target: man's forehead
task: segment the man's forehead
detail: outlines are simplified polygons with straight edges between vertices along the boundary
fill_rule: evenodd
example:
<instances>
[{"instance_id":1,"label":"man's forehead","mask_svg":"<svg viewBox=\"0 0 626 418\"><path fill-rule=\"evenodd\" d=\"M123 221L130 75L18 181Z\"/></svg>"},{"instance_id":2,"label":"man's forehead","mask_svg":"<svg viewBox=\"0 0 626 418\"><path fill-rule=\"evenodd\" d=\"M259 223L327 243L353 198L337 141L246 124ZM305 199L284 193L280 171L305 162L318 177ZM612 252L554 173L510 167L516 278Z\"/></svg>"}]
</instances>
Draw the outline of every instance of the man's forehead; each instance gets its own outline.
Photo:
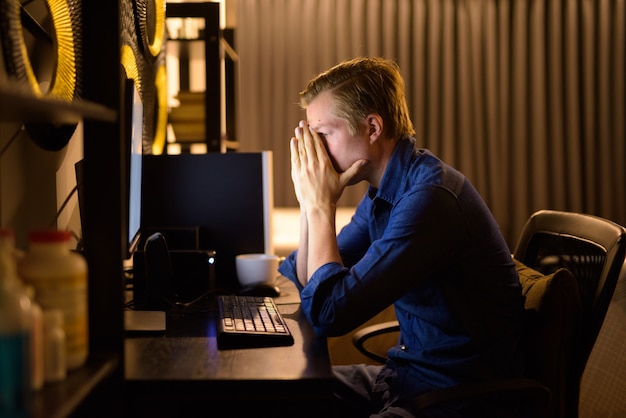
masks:
<instances>
[{"instance_id":1,"label":"man's forehead","mask_svg":"<svg viewBox=\"0 0 626 418\"><path fill-rule=\"evenodd\" d=\"M311 128L317 130L330 127L335 127L341 124L343 120L333 113L331 108L325 107L321 107L314 111L310 111L307 108L307 121Z\"/></svg>"}]
</instances>

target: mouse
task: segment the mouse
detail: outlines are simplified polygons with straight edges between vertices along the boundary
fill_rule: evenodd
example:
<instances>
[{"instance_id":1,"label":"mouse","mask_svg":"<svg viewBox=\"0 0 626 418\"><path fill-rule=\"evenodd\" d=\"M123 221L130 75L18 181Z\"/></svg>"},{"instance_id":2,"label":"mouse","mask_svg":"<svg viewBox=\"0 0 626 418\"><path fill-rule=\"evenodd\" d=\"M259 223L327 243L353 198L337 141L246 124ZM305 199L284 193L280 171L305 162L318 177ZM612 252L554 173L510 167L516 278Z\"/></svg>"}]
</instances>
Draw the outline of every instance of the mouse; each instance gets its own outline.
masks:
<instances>
[{"instance_id":1,"label":"mouse","mask_svg":"<svg viewBox=\"0 0 626 418\"><path fill-rule=\"evenodd\" d=\"M272 297L276 297L280 295L280 291L279 287L273 284L266 282L259 282L249 285L245 286L239 290L238 294L241 295L260 296L264 297L267 296Z\"/></svg>"}]
</instances>

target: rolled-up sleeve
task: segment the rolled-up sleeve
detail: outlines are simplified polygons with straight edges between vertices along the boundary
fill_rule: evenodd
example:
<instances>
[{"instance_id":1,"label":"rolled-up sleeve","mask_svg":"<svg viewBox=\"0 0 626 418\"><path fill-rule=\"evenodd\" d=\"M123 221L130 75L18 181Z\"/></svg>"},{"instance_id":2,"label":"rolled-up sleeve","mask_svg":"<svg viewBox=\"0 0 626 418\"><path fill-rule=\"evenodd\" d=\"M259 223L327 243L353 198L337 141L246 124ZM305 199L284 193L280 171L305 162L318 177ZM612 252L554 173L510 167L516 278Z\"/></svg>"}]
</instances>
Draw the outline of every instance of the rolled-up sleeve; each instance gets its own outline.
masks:
<instances>
[{"instance_id":1,"label":"rolled-up sleeve","mask_svg":"<svg viewBox=\"0 0 626 418\"><path fill-rule=\"evenodd\" d=\"M296 261L297 255L297 249L287 256L283 262L280 265L278 270L280 274L287 278L295 284L299 292L301 292L303 288L297 277Z\"/></svg>"},{"instance_id":2,"label":"rolled-up sleeve","mask_svg":"<svg viewBox=\"0 0 626 418\"><path fill-rule=\"evenodd\" d=\"M287 257L279 267L279 272L295 284L300 294L302 309L309 322L313 327L317 335L326 335L327 332L319 326L318 320L319 316L318 308L324 304L314 299L325 293L323 292L318 292L319 287L332 282L348 274L348 269L337 263L327 263L316 270L305 287L303 287L297 277L296 267L297 249ZM326 314L324 317L326 323L331 323L335 321Z\"/></svg>"}]
</instances>

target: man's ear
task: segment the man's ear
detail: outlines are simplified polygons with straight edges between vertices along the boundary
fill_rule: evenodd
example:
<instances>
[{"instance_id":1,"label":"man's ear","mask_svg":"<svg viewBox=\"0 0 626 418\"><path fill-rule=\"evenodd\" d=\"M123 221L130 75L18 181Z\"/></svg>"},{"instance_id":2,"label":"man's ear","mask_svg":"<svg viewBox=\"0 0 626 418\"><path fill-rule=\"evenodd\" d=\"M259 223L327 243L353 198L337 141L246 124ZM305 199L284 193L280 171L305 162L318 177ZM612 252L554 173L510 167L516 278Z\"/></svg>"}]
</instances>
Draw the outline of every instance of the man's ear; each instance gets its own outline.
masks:
<instances>
[{"instance_id":1,"label":"man's ear","mask_svg":"<svg viewBox=\"0 0 626 418\"><path fill-rule=\"evenodd\" d=\"M366 117L366 122L369 132L370 143L373 143L381 137L383 128L383 121L380 115L376 114L371 114Z\"/></svg>"}]
</instances>

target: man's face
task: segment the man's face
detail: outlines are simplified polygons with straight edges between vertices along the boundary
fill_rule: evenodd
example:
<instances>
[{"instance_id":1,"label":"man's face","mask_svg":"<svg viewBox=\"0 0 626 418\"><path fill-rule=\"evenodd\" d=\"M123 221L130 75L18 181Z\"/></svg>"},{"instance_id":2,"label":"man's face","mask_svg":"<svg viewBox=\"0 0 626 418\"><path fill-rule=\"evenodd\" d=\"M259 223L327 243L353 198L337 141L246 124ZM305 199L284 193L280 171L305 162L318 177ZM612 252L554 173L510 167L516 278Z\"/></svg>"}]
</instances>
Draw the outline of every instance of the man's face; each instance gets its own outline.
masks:
<instances>
[{"instance_id":1,"label":"man's face","mask_svg":"<svg viewBox=\"0 0 626 418\"><path fill-rule=\"evenodd\" d=\"M349 125L347 121L336 116L333 111L334 107L333 95L326 91L321 93L309 103L306 110L307 118L311 130L318 133L322 139L324 143L335 168L339 172L343 172L348 168L356 161L362 159L369 159L370 145L367 127L364 125L360 127L358 132L354 135L350 133ZM359 181L362 179L354 179Z\"/></svg>"}]
</instances>

